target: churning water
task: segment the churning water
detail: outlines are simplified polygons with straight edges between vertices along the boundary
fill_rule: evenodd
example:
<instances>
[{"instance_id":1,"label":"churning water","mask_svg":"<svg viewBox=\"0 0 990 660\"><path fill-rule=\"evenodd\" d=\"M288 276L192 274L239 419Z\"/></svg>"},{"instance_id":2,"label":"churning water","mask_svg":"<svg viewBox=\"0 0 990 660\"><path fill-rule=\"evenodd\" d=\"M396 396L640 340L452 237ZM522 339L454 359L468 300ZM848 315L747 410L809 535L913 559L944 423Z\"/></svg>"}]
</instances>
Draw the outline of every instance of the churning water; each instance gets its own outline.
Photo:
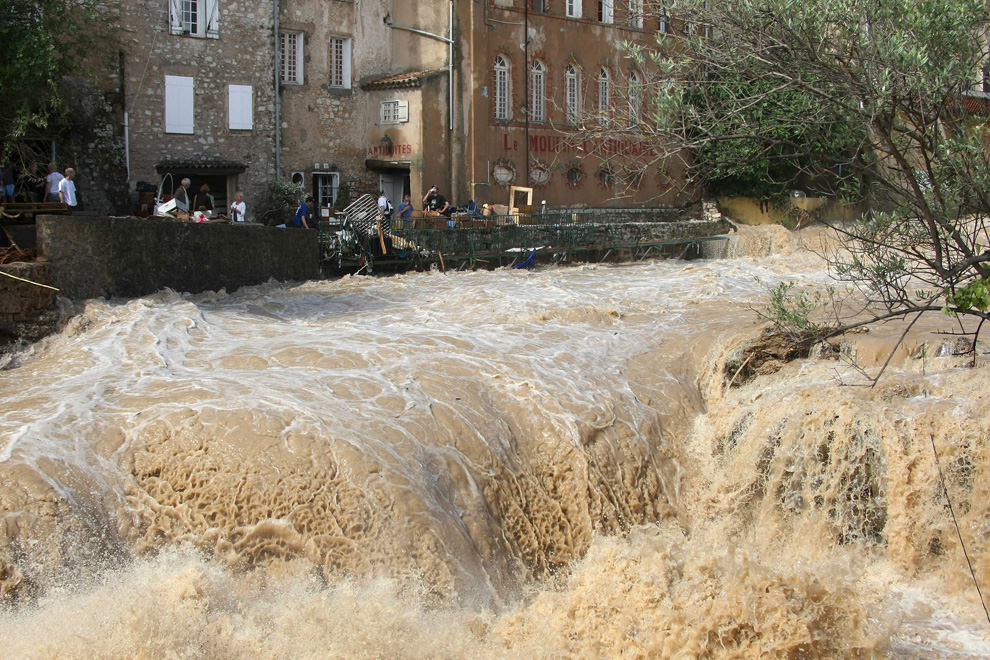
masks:
<instances>
[{"instance_id":1,"label":"churning water","mask_svg":"<svg viewBox=\"0 0 990 660\"><path fill-rule=\"evenodd\" d=\"M934 437L975 571L987 588L990 571L990 465L987 366L970 369L937 350L937 336L918 332L878 388L852 387L857 373L843 360L809 359L728 390L725 363L737 345L757 332L754 313L768 285L787 278L818 287L828 279L819 260L779 227L744 231L726 258L714 260L345 279L190 296L167 292L127 302L90 301L62 332L15 355L0 374L0 657L211 658L984 657L990 655L990 633L941 494L930 443ZM848 349L872 369L892 341L882 332L858 337Z\"/></svg>"}]
</instances>

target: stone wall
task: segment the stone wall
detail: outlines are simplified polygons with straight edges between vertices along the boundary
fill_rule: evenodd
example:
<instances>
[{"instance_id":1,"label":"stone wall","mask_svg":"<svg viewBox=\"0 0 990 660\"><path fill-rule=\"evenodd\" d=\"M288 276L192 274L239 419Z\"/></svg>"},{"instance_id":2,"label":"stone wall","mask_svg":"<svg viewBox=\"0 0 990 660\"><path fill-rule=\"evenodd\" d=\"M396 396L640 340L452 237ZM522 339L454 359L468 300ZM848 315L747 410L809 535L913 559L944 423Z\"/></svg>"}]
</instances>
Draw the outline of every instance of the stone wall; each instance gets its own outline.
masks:
<instances>
[{"instance_id":1,"label":"stone wall","mask_svg":"<svg viewBox=\"0 0 990 660\"><path fill-rule=\"evenodd\" d=\"M60 314L57 305L57 291L36 284L46 284L52 287L52 268L49 263L16 263L0 265L0 298L0 349L21 337L26 341L37 341L57 328L60 318ZM12 275L20 279L14 279L6 275Z\"/></svg>"},{"instance_id":2,"label":"stone wall","mask_svg":"<svg viewBox=\"0 0 990 660\"><path fill-rule=\"evenodd\" d=\"M52 280L65 296L75 300L96 297L130 297L146 295L167 287L184 293L224 289L230 292L242 286L264 283L269 280L294 281L320 278L320 252L317 232L248 225L182 223L154 218L131 218L40 216L37 222L39 254L50 262Z\"/></svg>"}]
</instances>

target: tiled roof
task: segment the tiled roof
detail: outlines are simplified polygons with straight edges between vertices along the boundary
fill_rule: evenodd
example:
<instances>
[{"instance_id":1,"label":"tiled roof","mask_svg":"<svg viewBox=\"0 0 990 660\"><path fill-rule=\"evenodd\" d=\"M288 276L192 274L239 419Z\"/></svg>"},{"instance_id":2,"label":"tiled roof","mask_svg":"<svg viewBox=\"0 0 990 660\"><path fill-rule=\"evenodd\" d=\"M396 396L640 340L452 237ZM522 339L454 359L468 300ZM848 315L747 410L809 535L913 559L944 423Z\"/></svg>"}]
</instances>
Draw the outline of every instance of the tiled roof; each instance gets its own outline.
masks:
<instances>
[{"instance_id":1,"label":"tiled roof","mask_svg":"<svg viewBox=\"0 0 990 660\"><path fill-rule=\"evenodd\" d=\"M433 70L414 71L386 76L364 82L361 86L364 90L373 89L415 88L419 87L423 80L432 76L446 73L446 69L431 69Z\"/></svg>"}]
</instances>

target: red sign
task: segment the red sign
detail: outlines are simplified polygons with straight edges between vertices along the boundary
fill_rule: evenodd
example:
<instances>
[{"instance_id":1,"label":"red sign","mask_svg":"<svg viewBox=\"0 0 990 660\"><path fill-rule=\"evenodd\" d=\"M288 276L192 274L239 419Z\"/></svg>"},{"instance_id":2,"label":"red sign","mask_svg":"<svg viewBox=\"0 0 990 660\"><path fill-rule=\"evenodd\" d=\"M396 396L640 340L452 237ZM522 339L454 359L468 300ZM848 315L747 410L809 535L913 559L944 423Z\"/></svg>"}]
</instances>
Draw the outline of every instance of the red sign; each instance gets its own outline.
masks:
<instances>
[{"instance_id":1,"label":"red sign","mask_svg":"<svg viewBox=\"0 0 990 660\"><path fill-rule=\"evenodd\" d=\"M585 141L579 144L568 143L562 135L531 135L529 139L529 152L534 153L586 153L596 151L613 154L632 155L638 156L654 154L654 147L649 141L634 141L609 139L597 143ZM519 151L520 147L519 140L511 138L506 132L503 136L503 150L509 152Z\"/></svg>"},{"instance_id":2,"label":"red sign","mask_svg":"<svg viewBox=\"0 0 990 660\"><path fill-rule=\"evenodd\" d=\"M391 153L389 153L388 148L382 145L370 146L367 151L367 157L383 157L410 156L413 152L412 146L408 144L393 144L391 147Z\"/></svg>"}]
</instances>

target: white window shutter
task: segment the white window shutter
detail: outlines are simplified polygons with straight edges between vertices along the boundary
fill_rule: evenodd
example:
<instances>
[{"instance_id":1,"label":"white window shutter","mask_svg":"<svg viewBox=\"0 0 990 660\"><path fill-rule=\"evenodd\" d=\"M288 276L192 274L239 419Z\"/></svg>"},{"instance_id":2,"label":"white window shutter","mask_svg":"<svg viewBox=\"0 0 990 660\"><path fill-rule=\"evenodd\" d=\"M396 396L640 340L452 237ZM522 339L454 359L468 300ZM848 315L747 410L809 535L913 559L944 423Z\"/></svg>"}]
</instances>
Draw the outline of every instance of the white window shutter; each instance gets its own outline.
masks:
<instances>
[{"instance_id":1,"label":"white window shutter","mask_svg":"<svg viewBox=\"0 0 990 660\"><path fill-rule=\"evenodd\" d=\"M169 0L169 32L172 34L183 34L183 29L181 17L181 0Z\"/></svg>"},{"instance_id":2,"label":"white window shutter","mask_svg":"<svg viewBox=\"0 0 990 660\"><path fill-rule=\"evenodd\" d=\"M252 86L237 85L229 85L229 128L232 130L249 130L253 129L253 90Z\"/></svg>"},{"instance_id":3,"label":"white window shutter","mask_svg":"<svg viewBox=\"0 0 990 660\"><path fill-rule=\"evenodd\" d=\"M398 105L397 114L397 118L398 122L403 123L409 122L409 101L399 101Z\"/></svg>"},{"instance_id":4,"label":"white window shutter","mask_svg":"<svg viewBox=\"0 0 990 660\"><path fill-rule=\"evenodd\" d=\"M210 38L219 38L219 5L218 0L205 0L205 24L206 26L205 35Z\"/></svg>"},{"instance_id":5,"label":"white window shutter","mask_svg":"<svg viewBox=\"0 0 990 660\"><path fill-rule=\"evenodd\" d=\"M194 81L193 77L175 76L165 76L165 133L194 134Z\"/></svg>"},{"instance_id":6,"label":"white window shutter","mask_svg":"<svg viewBox=\"0 0 990 660\"><path fill-rule=\"evenodd\" d=\"M343 75L343 88L351 88L351 39L344 39Z\"/></svg>"}]
</instances>

